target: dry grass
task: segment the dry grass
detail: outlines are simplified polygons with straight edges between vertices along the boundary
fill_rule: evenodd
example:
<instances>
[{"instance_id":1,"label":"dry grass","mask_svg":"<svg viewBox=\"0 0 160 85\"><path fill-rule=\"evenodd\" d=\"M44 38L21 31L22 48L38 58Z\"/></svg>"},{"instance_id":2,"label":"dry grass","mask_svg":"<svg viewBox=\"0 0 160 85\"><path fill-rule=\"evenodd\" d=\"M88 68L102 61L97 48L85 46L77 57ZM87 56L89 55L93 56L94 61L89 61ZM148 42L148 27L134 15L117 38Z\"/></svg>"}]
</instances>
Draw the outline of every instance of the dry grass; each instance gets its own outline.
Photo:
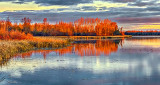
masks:
<instances>
[{"instance_id":1,"label":"dry grass","mask_svg":"<svg viewBox=\"0 0 160 85\"><path fill-rule=\"evenodd\" d=\"M35 37L31 40L30 41L34 47L41 48L57 48L67 46L69 44L69 40L64 39L60 38L48 37Z\"/></svg>"},{"instance_id":2,"label":"dry grass","mask_svg":"<svg viewBox=\"0 0 160 85\"><path fill-rule=\"evenodd\" d=\"M1 40L0 43L0 61L10 58L12 56L17 53L28 51L34 49L49 48L59 48L64 47L68 45L69 45L69 40L64 39L60 38L48 37L34 37L33 39L23 40Z\"/></svg>"},{"instance_id":3,"label":"dry grass","mask_svg":"<svg viewBox=\"0 0 160 85\"><path fill-rule=\"evenodd\" d=\"M11 58L9 57L16 53L21 52L27 51L33 48L32 47L32 46L29 42L25 41L20 40L22 41L13 40L15 41L0 41L0 60L8 58Z\"/></svg>"},{"instance_id":4,"label":"dry grass","mask_svg":"<svg viewBox=\"0 0 160 85\"><path fill-rule=\"evenodd\" d=\"M69 39L74 40L80 40L78 39L83 40L91 40L94 39L92 40L99 39L110 39L114 38L112 39L123 38L128 38L133 36L129 35L117 35L115 36L57 36L57 38Z\"/></svg>"}]
</instances>

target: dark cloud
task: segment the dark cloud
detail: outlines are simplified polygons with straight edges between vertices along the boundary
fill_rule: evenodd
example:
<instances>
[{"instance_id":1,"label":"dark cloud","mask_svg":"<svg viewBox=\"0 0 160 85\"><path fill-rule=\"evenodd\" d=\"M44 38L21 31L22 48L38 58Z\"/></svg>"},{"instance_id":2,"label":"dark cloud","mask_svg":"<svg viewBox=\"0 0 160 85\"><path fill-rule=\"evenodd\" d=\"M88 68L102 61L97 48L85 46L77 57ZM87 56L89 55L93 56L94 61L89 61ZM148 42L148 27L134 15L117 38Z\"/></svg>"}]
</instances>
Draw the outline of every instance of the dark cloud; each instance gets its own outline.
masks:
<instances>
[{"instance_id":1,"label":"dark cloud","mask_svg":"<svg viewBox=\"0 0 160 85\"><path fill-rule=\"evenodd\" d=\"M113 19L115 20L122 23L156 23L160 22L160 17L143 17L139 18L132 17L128 18L117 18Z\"/></svg>"},{"instance_id":2,"label":"dark cloud","mask_svg":"<svg viewBox=\"0 0 160 85\"><path fill-rule=\"evenodd\" d=\"M116 22L123 24L142 23L146 23L160 22L160 18L157 16L160 16L160 9L158 3L156 3L156 0L148 1L149 2L144 2L141 0L102 0L105 1L110 1L110 3L116 2L123 3L129 3L127 4L131 7L111 7L113 8L100 7L98 8L94 6L80 6L82 7L70 6L71 5L75 5L79 3L92 3L92 0L51 0L21 0L17 1L13 0L0 0L1 1L12 1L13 3L22 4L28 2L35 1L35 3L43 5L67 5L71 7L67 8L63 8L55 9L47 10L49 9L43 10L37 10L39 11L31 10L23 11L8 12L4 12L0 13L0 15L1 19L5 19L9 16L13 22L20 22L20 20L24 17L28 17L32 19L32 22L40 22L44 19L42 18L48 18L48 22L49 21L52 23L63 20L64 21L73 21L81 17L90 17L95 18L97 17L103 19L108 18ZM140 6L138 7L133 7L132 9L132 6ZM96 11L94 12L86 12L88 11ZM145 6L146 7L141 7L141 6ZM99 10L98 12L95 10ZM107 10L109 11L104 11Z\"/></svg>"},{"instance_id":3,"label":"dark cloud","mask_svg":"<svg viewBox=\"0 0 160 85\"><path fill-rule=\"evenodd\" d=\"M117 12L121 13L117 15L120 17L128 17L126 18L131 17L148 17L160 15L160 8L156 7L152 7L142 8L131 8L122 7L118 8L109 8L109 11L112 12Z\"/></svg>"},{"instance_id":4,"label":"dark cloud","mask_svg":"<svg viewBox=\"0 0 160 85\"><path fill-rule=\"evenodd\" d=\"M130 8L124 7L120 7L118 8L109 8L110 11L114 11L127 12L135 12L139 13L143 11L147 11L146 10L145 8Z\"/></svg>"},{"instance_id":5,"label":"dark cloud","mask_svg":"<svg viewBox=\"0 0 160 85\"><path fill-rule=\"evenodd\" d=\"M65 8L61 8L57 9L58 12L62 12L67 10L68 11L73 11L71 12L75 11L79 12L80 10L81 12L84 11L82 12L89 11L93 11L94 12L95 10L95 13L98 9L100 11L104 11L108 8L104 7L100 7L92 6L81 6L83 7L79 7Z\"/></svg>"},{"instance_id":6,"label":"dark cloud","mask_svg":"<svg viewBox=\"0 0 160 85\"><path fill-rule=\"evenodd\" d=\"M98 11L99 10L106 10L108 8L106 7L99 7Z\"/></svg>"},{"instance_id":7,"label":"dark cloud","mask_svg":"<svg viewBox=\"0 0 160 85\"><path fill-rule=\"evenodd\" d=\"M91 10L96 11L97 8L94 6L83 6L81 9L85 11L90 11Z\"/></svg>"},{"instance_id":8,"label":"dark cloud","mask_svg":"<svg viewBox=\"0 0 160 85\"><path fill-rule=\"evenodd\" d=\"M69 8L61 8L57 9L57 11L60 11L69 10Z\"/></svg>"},{"instance_id":9,"label":"dark cloud","mask_svg":"<svg viewBox=\"0 0 160 85\"><path fill-rule=\"evenodd\" d=\"M129 18L130 17L150 17L154 16L157 17L155 16L160 15L160 12L155 12L151 13L143 12L137 13L139 12L121 12L123 13L119 14L119 17Z\"/></svg>"},{"instance_id":10,"label":"dark cloud","mask_svg":"<svg viewBox=\"0 0 160 85\"><path fill-rule=\"evenodd\" d=\"M28 12L24 11L16 12L4 12L0 13L1 17L1 19L5 19L4 20L8 17L11 17L9 18L13 21L11 22L20 22L22 18L26 17L30 17L28 18L32 19L32 22L40 22L44 19L42 18L48 18L48 21L52 23L53 22L57 22L62 20L67 22L76 20L77 19L83 17L87 17L98 18L96 17L103 19L108 18L112 19L110 18L113 18L117 16L117 14L122 14L119 12L68 12L56 13L52 13L48 11L50 10L45 10L48 12L41 12L43 11L37 12Z\"/></svg>"},{"instance_id":11,"label":"dark cloud","mask_svg":"<svg viewBox=\"0 0 160 85\"><path fill-rule=\"evenodd\" d=\"M22 3L35 1L35 3L45 5L73 5L81 3L89 3L95 1L93 0L17 0L19 1L15 0L0 0L0 2L3 1L12 1L13 3L17 3L18 5L18 3L22 4ZM100 1L105 1L116 2L123 3L134 2L137 0L102 0Z\"/></svg>"},{"instance_id":12,"label":"dark cloud","mask_svg":"<svg viewBox=\"0 0 160 85\"><path fill-rule=\"evenodd\" d=\"M146 8L146 10L151 11L158 11L159 12L160 11L160 7L150 7Z\"/></svg>"},{"instance_id":13,"label":"dark cloud","mask_svg":"<svg viewBox=\"0 0 160 85\"><path fill-rule=\"evenodd\" d=\"M135 2L138 0L103 0L106 1L117 2L122 3Z\"/></svg>"},{"instance_id":14,"label":"dark cloud","mask_svg":"<svg viewBox=\"0 0 160 85\"><path fill-rule=\"evenodd\" d=\"M137 6L141 7L142 6L152 6L157 5L156 1L157 3L157 0L147 1L149 2L143 2L142 0L138 0L133 3L130 3L127 5L132 6Z\"/></svg>"},{"instance_id":15,"label":"dark cloud","mask_svg":"<svg viewBox=\"0 0 160 85\"><path fill-rule=\"evenodd\" d=\"M68 1L64 0L35 0L35 3L45 4L56 5L73 5L81 3L88 3L92 1L93 0L66 0Z\"/></svg>"},{"instance_id":16,"label":"dark cloud","mask_svg":"<svg viewBox=\"0 0 160 85\"><path fill-rule=\"evenodd\" d=\"M15 0L0 0L0 2L9 1L17 1Z\"/></svg>"},{"instance_id":17,"label":"dark cloud","mask_svg":"<svg viewBox=\"0 0 160 85\"><path fill-rule=\"evenodd\" d=\"M93 1L91 0L17 0L19 1L11 0L7 0L9 1L13 1L13 3L21 3L30 2L34 1L36 4L47 5L75 5L81 3L88 3ZM0 1L4 1L6 0L2 0Z\"/></svg>"},{"instance_id":18,"label":"dark cloud","mask_svg":"<svg viewBox=\"0 0 160 85\"><path fill-rule=\"evenodd\" d=\"M118 10L118 9L113 9L112 7L112 11L98 12L66 12L54 13L49 11L55 11L53 10L47 10L37 11L31 10L27 12L27 11L8 12L4 12L0 13L2 18L4 19L9 16L13 20L17 21L17 22L24 17L28 17L32 19L33 21L38 22L43 20L43 18L47 17L50 21L51 22L55 22L63 20L68 22L69 21L73 21L81 17L91 17L96 18L96 17L104 19L107 18L113 19L113 21L115 21L119 23L137 23L154 22L159 22L160 20L155 16L159 16L160 14L160 12L154 12L148 13L144 11L149 10L149 8L143 9L137 10L139 9L134 9L135 11L128 10L124 11L120 10L125 8L120 8L119 7L119 11L115 11ZM84 7L85 10L95 10L94 6L93 8L88 7ZM70 10L68 9L70 8L66 8L62 9L58 9L58 11ZM153 16L157 18L153 19L155 18L147 18L150 17L154 17ZM140 11L142 12L137 12ZM77 10L79 10L78 8ZM151 11L151 8L150 9Z\"/></svg>"},{"instance_id":19,"label":"dark cloud","mask_svg":"<svg viewBox=\"0 0 160 85\"><path fill-rule=\"evenodd\" d=\"M135 3L129 4L129 6L143 6L154 5L155 3L142 2L137 2Z\"/></svg>"},{"instance_id":20,"label":"dark cloud","mask_svg":"<svg viewBox=\"0 0 160 85\"><path fill-rule=\"evenodd\" d=\"M96 11L97 9L97 7L93 6L85 6L81 7L77 7L73 8L75 7L71 8L61 8L57 9L58 12L62 12L66 10L75 11L85 11L83 12L88 11Z\"/></svg>"}]
</instances>

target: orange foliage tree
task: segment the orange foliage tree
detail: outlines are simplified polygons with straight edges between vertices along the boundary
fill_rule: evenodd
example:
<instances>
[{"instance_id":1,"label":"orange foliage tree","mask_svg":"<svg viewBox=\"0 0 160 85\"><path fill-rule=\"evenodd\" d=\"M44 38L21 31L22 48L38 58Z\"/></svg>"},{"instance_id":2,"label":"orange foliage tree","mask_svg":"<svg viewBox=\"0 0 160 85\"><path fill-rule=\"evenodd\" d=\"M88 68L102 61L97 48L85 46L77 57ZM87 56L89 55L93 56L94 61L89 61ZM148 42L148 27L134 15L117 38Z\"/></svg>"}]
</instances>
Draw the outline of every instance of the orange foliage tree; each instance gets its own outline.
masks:
<instances>
[{"instance_id":1,"label":"orange foliage tree","mask_svg":"<svg viewBox=\"0 0 160 85\"><path fill-rule=\"evenodd\" d=\"M21 24L18 25L17 23L13 24L12 24L9 19L8 17L6 21L2 20L0 20L0 39L8 40L11 39L20 39L18 40L25 39L30 39L34 37L32 35L27 33L26 34L20 30L22 30L22 28Z\"/></svg>"},{"instance_id":2,"label":"orange foliage tree","mask_svg":"<svg viewBox=\"0 0 160 85\"><path fill-rule=\"evenodd\" d=\"M59 21L59 22L55 24L51 24L47 21L47 17L46 19L45 17L42 23L31 23L31 19L25 17L20 21L23 23L11 23L8 17L6 21L4 20L0 20L0 37L4 39L4 37L7 38L20 39L24 39L24 36L27 36L28 33L33 35L36 36L109 36L116 35L115 31L116 32L119 32L119 30L116 22L112 22L111 20L107 19L102 20L98 18L82 18L78 19L73 22L69 22ZM18 35L22 36L23 37L18 37Z\"/></svg>"}]
</instances>

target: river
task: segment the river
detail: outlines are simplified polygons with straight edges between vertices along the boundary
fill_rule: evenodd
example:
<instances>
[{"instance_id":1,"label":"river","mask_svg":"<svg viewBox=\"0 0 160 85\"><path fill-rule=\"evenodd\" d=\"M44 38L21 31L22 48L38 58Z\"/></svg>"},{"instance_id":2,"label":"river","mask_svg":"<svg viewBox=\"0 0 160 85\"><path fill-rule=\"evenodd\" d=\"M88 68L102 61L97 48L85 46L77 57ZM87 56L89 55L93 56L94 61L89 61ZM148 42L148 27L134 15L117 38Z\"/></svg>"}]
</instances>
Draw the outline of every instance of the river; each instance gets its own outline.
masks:
<instances>
[{"instance_id":1,"label":"river","mask_svg":"<svg viewBox=\"0 0 160 85\"><path fill-rule=\"evenodd\" d=\"M123 39L95 40L86 40L76 41L69 46L60 49L50 50L36 50L30 51L25 53L17 54L10 59L1 63L0 72L0 85L160 85L160 38L146 37L140 38L139 36L134 38Z\"/></svg>"}]
</instances>

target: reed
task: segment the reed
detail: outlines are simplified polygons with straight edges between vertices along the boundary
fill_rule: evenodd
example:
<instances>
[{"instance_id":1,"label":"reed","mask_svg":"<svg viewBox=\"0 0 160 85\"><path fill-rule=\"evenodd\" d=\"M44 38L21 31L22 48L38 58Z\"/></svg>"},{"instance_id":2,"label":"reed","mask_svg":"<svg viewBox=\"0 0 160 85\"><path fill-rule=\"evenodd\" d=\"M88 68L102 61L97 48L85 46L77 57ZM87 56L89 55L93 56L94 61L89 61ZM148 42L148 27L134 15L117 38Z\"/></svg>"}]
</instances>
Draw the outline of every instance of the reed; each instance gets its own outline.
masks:
<instances>
[{"instance_id":1,"label":"reed","mask_svg":"<svg viewBox=\"0 0 160 85\"><path fill-rule=\"evenodd\" d=\"M57 36L57 38L59 38L70 39L74 41L75 40L93 40L91 39L96 40L99 39L97 40L104 39L114 39L125 38L129 38L133 36L129 35L117 35L115 36Z\"/></svg>"},{"instance_id":2,"label":"reed","mask_svg":"<svg viewBox=\"0 0 160 85\"><path fill-rule=\"evenodd\" d=\"M69 39L58 38L50 37L36 37L31 40L29 40L32 45L37 48L58 48L63 47L68 45L70 41L69 40Z\"/></svg>"},{"instance_id":3,"label":"reed","mask_svg":"<svg viewBox=\"0 0 160 85\"><path fill-rule=\"evenodd\" d=\"M17 53L25 52L30 50L39 49L49 48L51 49L64 47L70 44L70 41L67 39L58 38L50 37L34 37L33 39L23 40L1 40L0 43L0 61L6 60L10 58L12 58L10 57Z\"/></svg>"}]
</instances>

